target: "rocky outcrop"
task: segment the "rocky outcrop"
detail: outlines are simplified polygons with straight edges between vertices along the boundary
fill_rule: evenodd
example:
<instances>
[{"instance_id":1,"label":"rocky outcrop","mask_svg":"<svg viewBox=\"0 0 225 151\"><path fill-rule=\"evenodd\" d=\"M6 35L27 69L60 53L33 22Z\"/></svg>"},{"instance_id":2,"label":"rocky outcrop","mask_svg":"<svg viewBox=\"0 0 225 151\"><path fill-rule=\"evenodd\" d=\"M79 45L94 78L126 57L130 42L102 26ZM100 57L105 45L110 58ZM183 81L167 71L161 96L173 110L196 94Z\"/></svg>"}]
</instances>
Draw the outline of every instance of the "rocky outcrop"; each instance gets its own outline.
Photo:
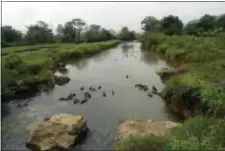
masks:
<instances>
[{"instance_id":1,"label":"rocky outcrop","mask_svg":"<svg viewBox=\"0 0 225 151\"><path fill-rule=\"evenodd\" d=\"M54 79L56 84L59 85L63 85L69 82L70 80L70 78L66 76L55 76Z\"/></svg>"},{"instance_id":2,"label":"rocky outcrop","mask_svg":"<svg viewBox=\"0 0 225 151\"><path fill-rule=\"evenodd\" d=\"M71 146L75 144L82 139L83 139L86 134L88 129L87 126L86 120L81 116L77 115L73 115L64 113L60 113L62 114L54 115L50 118L46 118L38 124L36 128L31 131L26 142L27 149L28 148L34 150L47 150L57 148L67 149L71 147Z\"/></svg>"},{"instance_id":3,"label":"rocky outcrop","mask_svg":"<svg viewBox=\"0 0 225 151\"><path fill-rule=\"evenodd\" d=\"M118 138L122 137L133 136L142 136L151 134L156 135L163 135L170 131L169 130L173 128L181 125L181 124L170 121L163 121L145 120L128 119L119 122L118 131Z\"/></svg>"},{"instance_id":4,"label":"rocky outcrop","mask_svg":"<svg viewBox=\"0 0 225 151\"><path fill-rule=\"evenodd\" d=\"M139 141L143 142L142 138L148 138L148 150L157 150L163 147L162 144L157 147L153 140L154 140L154 136L161 137L161 139L162 139L164 135L168 133L171 129L176 127L181 126L181 124L170 121L163 121L145 120L128 119L126 120L120 121L119 124L117 132L116 140L115 147L114 145L115 150L135 150L140 147L138 143ZM153 141L152 143L151 145L151 141ZM136 149L134 148L137 147Z\"/></svg>"}]
</instances>

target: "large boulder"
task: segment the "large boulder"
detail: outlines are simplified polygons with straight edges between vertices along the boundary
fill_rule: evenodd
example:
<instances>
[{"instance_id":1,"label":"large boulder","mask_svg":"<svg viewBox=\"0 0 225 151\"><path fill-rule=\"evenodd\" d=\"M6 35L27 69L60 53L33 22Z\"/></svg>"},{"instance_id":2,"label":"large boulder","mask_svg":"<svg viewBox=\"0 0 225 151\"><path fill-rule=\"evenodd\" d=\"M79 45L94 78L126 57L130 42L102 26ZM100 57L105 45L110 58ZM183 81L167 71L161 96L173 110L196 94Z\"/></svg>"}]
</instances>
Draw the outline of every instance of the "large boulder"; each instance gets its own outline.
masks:
<instances>
[{"instance_id":1,"label":"large boulder","mask_svg":"<svg viewBox=\"0 0 225 151\"><path fill-rule=\"evenodd\" d=\"M70 80L70 78L66 76L55 76L54 79L56 84L59 85L63 85L69 82Z\"/></svg>"},{"instance_id":2,"label":"large boulder","mask_svg":"<svg viewBox=\"0 0 225 151\"><path fill-rule=\"evenodd\" d=\"M127 119L128 120L123 120L119 122L119 124L117 132L115 147L116 150L134 150L131 148L135 147L132 145L135 145L134 142L130 141L136 139L136 141L147 136L147 138L149 138L155 136L159 136L161 137L168 133L171 129L181 125L181 124L170 121L163 121L145 120ZM150 145L148 149L151 149ZM151 148L154 149L156 148Z\"/></svg>"},{"instance_id":3,"label":"large boulder","mask_svg":"<svg viewBox=\"0 0 225 151\"><path fill-rule=\"evenodd\" d=\"M46 150L58 148L61 149L68 149L82 139L83 139L86 134L88 129L86 120L81 116L77 115L73 115L64 113L60 113L62 114L54 115L50 118L46 118L38 124L36 128L33 129L30 133L26 142L27 149L28 148L32 150Z\"/></svg>"},{"instance_id":4,"label":"large boulder","mask_svg":"<svg viewBox=\"0 0 225 151\"><path fill-rule=\"evenodd\" d=\"M181 124L170 121L162 121L146 120L128 119L127 120L123 120L119 122L118 131L118 135L116 136L120 137L133 136L137 135L142 136L151 134L156 135L163 135L170 131L169 130L173 128L181 125Z\"/></svg>"}]
</instances>

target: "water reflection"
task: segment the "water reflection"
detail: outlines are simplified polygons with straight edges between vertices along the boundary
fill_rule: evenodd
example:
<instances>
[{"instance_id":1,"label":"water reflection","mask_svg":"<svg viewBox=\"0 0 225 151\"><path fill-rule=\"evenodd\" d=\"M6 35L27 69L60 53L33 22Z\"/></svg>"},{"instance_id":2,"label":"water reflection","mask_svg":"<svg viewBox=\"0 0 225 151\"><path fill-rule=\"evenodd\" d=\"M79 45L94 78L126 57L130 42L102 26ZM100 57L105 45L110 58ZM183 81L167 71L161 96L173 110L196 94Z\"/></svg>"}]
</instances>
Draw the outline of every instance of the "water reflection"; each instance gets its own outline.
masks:
<instances>
[{"instance_id":1,"label":"water reflection","mask_svg":"<svg viewBox=\"0 0 225 151\"><path fill-rule=\"evenodd\" d=\"M87 67L89 63L89 62L88 58L81 58L83 59L76 60L72 60L68 63L75 66L77 66L75 67L79 70L81 70Z\"/></svg>"},{"instance_id":2,"label":"water reflection","mask_svg":"<svg viewBox=\"0 0 225 151\"><path fill-rule=\"evenodd\" d=\"M122 51L124 56L128 57L129 53L129 50L132 50L134 48L133 43L127 43L125 42L121 44Z\"/></svg>"},{"instance_id":3,"label":"water reflection","mask_svg":"<svg viewBox=\"0 0 225 151\"><path fill-rule=\"evenodd\" d=\"M146 51L142 51L141 56L140 55L141 60L147 64L157 64L157 63L159 59L157 55L151 52Z\"/></svg>"},{"instance_id":4,"label":"water reflection","mask_svg":"<svg viewBox=\"0 0 225 151\"><path fill-rule=\"evenodd\" d=\"M110 54L112 49L110 49L106 51L102 51L98 53L91 57L93 61L97 63L97 62L101 62L108 54ZM113 49L114 49L114 48L113 47Z\"/></svg>"}]
</instances>

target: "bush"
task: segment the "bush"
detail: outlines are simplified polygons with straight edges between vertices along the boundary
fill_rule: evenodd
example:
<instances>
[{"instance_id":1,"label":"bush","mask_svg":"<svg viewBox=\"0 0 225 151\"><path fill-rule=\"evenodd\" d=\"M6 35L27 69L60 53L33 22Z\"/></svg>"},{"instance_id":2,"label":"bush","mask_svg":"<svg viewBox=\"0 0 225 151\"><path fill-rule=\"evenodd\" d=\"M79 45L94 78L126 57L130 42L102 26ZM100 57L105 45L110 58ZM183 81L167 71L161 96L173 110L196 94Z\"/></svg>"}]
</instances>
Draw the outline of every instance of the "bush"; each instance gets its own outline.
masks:
<instances>
[{"instance_id":1,"label":"bush","mask_svg":"<svg viewBox=\"0 0 225 151\"><path fill-rule=\"evenodd\" d=\"M180 127L176 128L172 130L168 138L168 142L167 143L166 148L172 150L224 150L225 148L225 120L221 120L213 118L196 117L185 121L185 123Z\"/></svg>"},{"instance_id":2,"label":"bush","mask_svg":"<svg viewBox=\"0 0 225 151\"><path fill-rule=\"evenodd\" d=\"M209 118L198 116L193 118L186 120L182 126L174 128L169 133L164 136L152 136L154 135L139 137L126 137L119 141L116 145L116 150L225 150L225 120L223 119Z\"/></svg>"}]
</instances>

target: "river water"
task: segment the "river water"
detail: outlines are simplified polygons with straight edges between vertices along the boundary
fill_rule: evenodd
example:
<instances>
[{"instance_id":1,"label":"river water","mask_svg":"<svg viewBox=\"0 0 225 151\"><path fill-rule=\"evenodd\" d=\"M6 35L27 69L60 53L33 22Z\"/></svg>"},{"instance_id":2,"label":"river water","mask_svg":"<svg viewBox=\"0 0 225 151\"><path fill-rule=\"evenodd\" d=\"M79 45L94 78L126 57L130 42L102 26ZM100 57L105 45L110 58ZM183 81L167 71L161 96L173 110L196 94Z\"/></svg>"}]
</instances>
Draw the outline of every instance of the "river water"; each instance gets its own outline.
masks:
<instances>
[{"instance_id":1,"label":"river water","mask_svg":"<svg viewBox=\"0 0 225 151\"><path fill-rule=\"evenodd\" d=\"M133 86L139 82L147 85L151 88L154 84L160 92L164 87L164 85L161 81L159 76L156 74L156 70L167 66L166 61L161 60L152 54L146 52L142 52L140 43L136 42L129 43L124 43L113 48L94 55L95 56L88 57L70 62L66 67L69 71L64 74L71 78L70 82L62 86L56 86L52 91L39 93L32 97L24 99L19 99L12 101L4 106L8 108L8 113L2 120L2 149L21 150L25 149L25 142L28 131L34 127L36 123L45 117L48 116L59 113L69 113L82 115L87 120L90 131L85 142L84 142L71 150L79 149L92 150L101 150L112 149L116 132L117 125L119 120L129 118L164 120L174 120L166 111L163 100L158 96L154 94L152 98L148 96L146 92L141 91ZM79 90L82 85L87 92L90 86L97 88L101 84L101 89L91 93L92 97L86 104L73 104L70 102L58 101L58 97L66 96L71 92L75 92L80 100L84 94ZM28 106L19 109L16 104L27 101L28 101ZM112 96L112 88L116 94ZM107 96L103 97L103 92L105 92ZM62 74L58 72L55 74ZM129 77L125 78L127 74Z\"/></svg>"}]
</instances>

